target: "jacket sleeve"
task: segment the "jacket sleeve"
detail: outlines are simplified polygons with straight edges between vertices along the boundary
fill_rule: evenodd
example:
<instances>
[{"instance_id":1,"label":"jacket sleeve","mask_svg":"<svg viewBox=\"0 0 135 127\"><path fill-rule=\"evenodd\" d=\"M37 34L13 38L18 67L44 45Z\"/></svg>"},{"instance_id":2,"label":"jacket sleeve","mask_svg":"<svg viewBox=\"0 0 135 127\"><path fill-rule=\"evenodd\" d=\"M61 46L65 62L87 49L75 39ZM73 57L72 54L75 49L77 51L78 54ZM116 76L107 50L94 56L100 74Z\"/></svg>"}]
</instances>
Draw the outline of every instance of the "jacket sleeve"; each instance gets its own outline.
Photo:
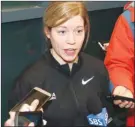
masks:
<instances>
[{"instance_id":1,"label":"jacket sleeve","mask_svg":"<svg viewBox=\"0 0 135 127\"><path fill-rule=\"evenodd\" d=\"M132 32L130 28L130 27L126 21L126 19L122 16L124 15L120 15L116 23L111 37L109 46L107 52L106 57L104 62L107 69L109 73L110 79L116 88L117 85L121 85L124 86L130 90L134 93L133 83L134 77L133 71L134 69L134 40Z\"/></svg>"}]
</instances>

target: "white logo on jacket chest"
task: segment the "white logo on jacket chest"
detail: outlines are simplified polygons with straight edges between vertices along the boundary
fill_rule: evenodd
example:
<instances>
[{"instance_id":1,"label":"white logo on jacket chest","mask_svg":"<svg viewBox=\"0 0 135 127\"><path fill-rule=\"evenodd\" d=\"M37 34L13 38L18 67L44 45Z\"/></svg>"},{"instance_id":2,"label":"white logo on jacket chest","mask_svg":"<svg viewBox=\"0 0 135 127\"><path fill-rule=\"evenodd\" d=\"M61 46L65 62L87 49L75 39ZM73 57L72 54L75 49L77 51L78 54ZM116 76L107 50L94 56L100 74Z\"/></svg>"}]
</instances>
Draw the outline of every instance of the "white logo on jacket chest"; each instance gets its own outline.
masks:
<instances>
[{"instance_id":1,"label":"white logo on jacket chest","mask_svg":"<svg viewBox=\"0 0 135 127\"><path fill-rule=\"evenodd\" d=\"M92 77L86 80L82 79L82 85L85 85L89 82L95 77L93 75Z\"/></svg>"},{"instance_id":2,"label":"white logo on jacket chest","mask_svg":"<svg viewBox=\"0 0 135 127\"><path fill-rule=\"evenodd\" d=\"M56 95L57 94L53 93L50 99L51 100L56 100Z\"/></svg>"}]
</instances>

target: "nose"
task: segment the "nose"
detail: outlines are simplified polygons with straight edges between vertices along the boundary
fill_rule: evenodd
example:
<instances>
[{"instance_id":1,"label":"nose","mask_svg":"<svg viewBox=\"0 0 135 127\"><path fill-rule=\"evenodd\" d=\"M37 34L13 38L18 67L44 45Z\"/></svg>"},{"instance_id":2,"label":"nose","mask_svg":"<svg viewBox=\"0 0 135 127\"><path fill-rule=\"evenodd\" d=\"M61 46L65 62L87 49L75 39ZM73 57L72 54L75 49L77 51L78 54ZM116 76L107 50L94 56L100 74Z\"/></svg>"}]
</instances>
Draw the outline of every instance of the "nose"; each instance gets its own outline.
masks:
<instances>
[{"instance_id":1,"label":"nose","mask_svg":"<svg viewBox=\"0 0 135 127\"><path fill-rule=\"evenodd\" d=\"M74 45L75 43L75 37L74 33L69 33L69 36L67 38L67 43L71 45Z\"/></svg>"}]
</instances>

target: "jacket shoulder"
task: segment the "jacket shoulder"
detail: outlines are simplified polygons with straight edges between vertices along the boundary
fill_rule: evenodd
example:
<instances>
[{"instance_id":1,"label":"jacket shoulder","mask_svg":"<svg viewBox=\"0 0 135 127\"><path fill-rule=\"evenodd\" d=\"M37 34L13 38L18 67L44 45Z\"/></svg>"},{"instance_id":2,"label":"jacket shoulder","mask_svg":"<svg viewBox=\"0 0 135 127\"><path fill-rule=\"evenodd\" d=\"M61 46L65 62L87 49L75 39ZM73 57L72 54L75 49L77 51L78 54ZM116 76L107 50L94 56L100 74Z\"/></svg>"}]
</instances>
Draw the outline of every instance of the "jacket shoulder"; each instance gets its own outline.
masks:
<instances>
[{"instance_id":1,"label":"jacket shoulder","mask_svg":"<svg viewBox=\"0 0 135 127\"><path fill-rule=\"evenodd\" d=\"M23 81L33 83L35 84L41 81L45 77L47 65L46 62L47 64L45 57L43 56L41 56L37 61L30 65L25 68L24 70L17 79L17 81Z\"/></svg>"},{"instance_id":2,"label":"jacket shoulder","mask_svg":"<svg viewBox=\"0 0 135 127\"><path fill-rule=\"evenodd\" d=\"M106 69L103 61L92 56L88 54L84 53L82 53L84 67L89 70L92 70L96 72L101 74L102 75L108 75L108 73Z\"/></svg>"}]
</instances>

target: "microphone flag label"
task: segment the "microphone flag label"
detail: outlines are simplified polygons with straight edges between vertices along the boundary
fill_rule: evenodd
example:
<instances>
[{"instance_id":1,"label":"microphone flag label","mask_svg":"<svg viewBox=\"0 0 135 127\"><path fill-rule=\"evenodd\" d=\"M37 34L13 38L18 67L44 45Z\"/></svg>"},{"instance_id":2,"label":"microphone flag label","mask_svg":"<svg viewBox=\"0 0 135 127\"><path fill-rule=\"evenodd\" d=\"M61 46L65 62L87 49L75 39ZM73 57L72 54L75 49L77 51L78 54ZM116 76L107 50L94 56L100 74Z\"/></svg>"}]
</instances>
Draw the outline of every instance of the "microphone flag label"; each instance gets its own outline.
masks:
<instances>
[{"instance_id":1,"label":"microphone flag label","mask_svg":"<svg viewBox=\"0 0 135 127\"><path fill-rule=\"evenodd\" d=\"M108 118L108 114L106 108L102 108L102 112L96 115L92 114L88 115L87 118L90 125L97 126L103 126L101 127L105 126L103 127L107 126Z\"/></svg>"}]
</instances>

